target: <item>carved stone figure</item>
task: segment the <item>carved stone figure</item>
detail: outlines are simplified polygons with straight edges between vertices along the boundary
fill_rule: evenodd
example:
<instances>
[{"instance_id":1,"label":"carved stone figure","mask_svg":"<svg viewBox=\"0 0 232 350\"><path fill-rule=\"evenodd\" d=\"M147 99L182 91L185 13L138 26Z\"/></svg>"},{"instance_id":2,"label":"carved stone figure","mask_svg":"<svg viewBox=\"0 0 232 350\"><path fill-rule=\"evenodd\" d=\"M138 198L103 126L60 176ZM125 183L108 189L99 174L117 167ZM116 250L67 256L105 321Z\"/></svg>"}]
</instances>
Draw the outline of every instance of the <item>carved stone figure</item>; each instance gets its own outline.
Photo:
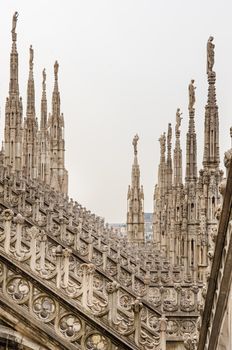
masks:
<instances>
[{"instance_id":1,"label":"carved stone figure","mask_svg":"<svg viewBox=\"0 0 232 350\"><path fill-rule=\"evenodd\" d=\"M42 86L43 84L43 90L45 90L46 86L45 87L46 81L46 71L44 67L42 74L43 76Z\"/></svg>"},{"instance_id":2,"label":"carved stone figure","mask_svg":"<svg viewBox=\"0 0 232 350\"><path fill-rule=\"evenodd\" d=\"M33 65L34 53L34 51L31 44L30 46L30 55L29 64L31 69Z\"/></svg>"},{"instance_id":3,"label":"carved stone figure","mask_svg":"<svg viewBox=\"0 0 232 350\"><path fill-rule=\"evenodd\" d=\"M13 16L12 23L12 31L11 29L12 36L15 36L16 32L15 31L17 23L18 13L19 12L15 12Z\"/></svg>"},{"instance_id":4,"label":"carved stone figure","mask_svg":"<svg viewBox=\"0 0 232 350\"><path fill-rule=\"evenodd\" d=\"M55 61L54 68L55 79L57 80L58 75L58 71L59 67L58 61Z\"/></svg>"},{"instance_id":5,"label":"carved stone figure","mask_svg":"<svg viewBox=\"0 0 232 350\"><path fill-rule=\"evenodd\" d=\"M168 133L167 138L168 148L171 147L172 133L172 127L170 122L168 125Z\"/></svg>"},{"instance_id":6,"label":"carved stone figure","mask_svg":"<svg viewBox=\"0 0 232 350\"><path fill-rule=\"evenodd\" d=\"M213 71L214 61L214 51L215 45L213 43L214 38L211 36L210 36L207 43L207 74L208 74Z\"/></svg>"},{"instance_id":7,"label":"carved stone figure","mask_svg":"<svg viewBox=\"0 0 232 350\"><path fill-rule=\"evenodd\" d=\"M136 134L133 139L132 145L134 146L134 155L137 155L137 146L139 138L137 134Z\"/></svg>"},{"instance_id":8,"label":"carved stone figure","mask_svg":"<svg viewBox=\"0 0 232 350\"><path fill-rule=\"evenodd\" d=\"M176 115L176 131L178 132L180 128L181 124L181 120L184 119L180 116L184 113L180 113L180 108L177 108Z\"/></svg>"},{"instance_id":9,"label":"carved stone figure","mask_svg":"<svg viewBox=\"0 0 232 350\"><path fill-rule=\"evenodd\" d=\"M188 105L189 110L192 110L195 103L195 91L196 87L194 85L194 80L192 79L190 83L188 88L189 92L189 107Z\"/></svg>"}]
</instances>

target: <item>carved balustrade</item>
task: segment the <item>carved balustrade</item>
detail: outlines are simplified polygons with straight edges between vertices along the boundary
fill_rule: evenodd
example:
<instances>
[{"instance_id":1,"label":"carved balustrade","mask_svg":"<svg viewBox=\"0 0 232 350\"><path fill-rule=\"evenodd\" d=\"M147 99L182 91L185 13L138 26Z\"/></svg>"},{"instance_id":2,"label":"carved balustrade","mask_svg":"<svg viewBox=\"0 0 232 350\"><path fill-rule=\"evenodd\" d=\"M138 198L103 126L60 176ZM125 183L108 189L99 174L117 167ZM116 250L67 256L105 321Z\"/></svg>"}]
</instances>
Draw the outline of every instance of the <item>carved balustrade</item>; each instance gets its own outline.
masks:
<instances>
[{"instance_id":1,"label":"carved balustrade","mask_svg":"<svg viewBox=\"0 0 232 350\"><path fill-rule=\"evenodd\" d=\"M24 204L25 210L25 216L32 217L33 220L35 210L39 217L35 220L36 224L43 225L43 221L47 221L46 229L50 229L55 236L60 236L62 240L78 249L88 251L89 257L93 257L95 264L106 259L106 254L108 257L108 265L112 265L113 269L115 269L117 264L123 265L124 270L126 269L136 275L141 279L145 277L148 270L150 271L150 275L156 280L158 275L159 280L165 281L167 273L165 271L169 270L168 279L177 283L176 276L180 277L182 281L191 284L192 280L187 280L179 266L171 271L169 262L158 253L154 252L154 247L149 244L145 251L143 246L140 250L135 247L131 247L125 250L125 242L118 240L108 240L107 250L104 241L106 242L106 237L102 238L99 233L93 230L93 223L90 231L83 223L83 217L79 218L78 222L72 220L72 226L68 225L69 217L64 215L64 208L69 205L69 214L71 206L69 202L65 201L66 204L59 204L59 210L55 210L54 201L50 200L49 205L44 202L38 213L38 201L34 204L30 197L30 196L35 200L36 195L29 194L31 190L28 192L26 204ZM18 192L11 200L10 199L12 206L14 201L17 203ZM134 259L130 256L135 256L136 252L143 263L142 265L138 259ZM37 190L38 191L41 198L41 191ZM72 207L73 209L73 203L71 200ZM42 201L40 197L40 205ZM32 187L35 191L35 186Z\"/></svg>"},{"instance_id":2,"label":"carved balustrade","mask_svg":"<svg viewBox=\"0 0 232 350\"><path fill-rule=\"evenodd\" d=\"M158 330L153 328L153 323L154 317L159 323L159 314L155 313L151 308L145 307L140 301L141 309L137 313L137 307L138 299L134 296L122 289L117 282L112 282L107 277L103 276L95 270L95 265L91 263L85 263L76 256L73 255L71 249L57 245L55 241L42 230L35 226L30 226L28 219L23 219L19 213L14 218L14 212L10 209L4 209L1 214L1 219L0 244L1 254L13 263L18 263L29 271L33 273L33 277L41 279L60 292L64 300L68 299L73 301L73 305L77 308L84 308L88 314L93 315L97 320L122 336L123 340L136 345L140 349L148 350L155 349L159 346L159 335Z\"/></svg>"},{"instance_id":3,"label":"carved balustrade","mask_svg":"<svg viewBox=\"0 0 232 350\"><path fill-rule=\"evenodd\" d=\"M23 179L12 181L11 176L0 174L0 195L9 206L16 212L20 212L30 224L40 228L39 236L40 246L35 263L35 258L30 258L30 266L34 272L39 273L45 278L47 266L50 266L50 271L47 277L53 274L56 281L56 286L66 291L70 287L69 283L79 289L81 302L92 311L102 312L101 303L110 303L111 297L107 294L106 287L107 283L112 283L114 279L121 285L117 292L120 307L125 311L118 310L117 313L128 311L130 320L132 310L127 310L138 297L142 297L143 311L143 324L153 324L150 330L157 331L157 314L153 308L158 308L161 313L168 314L167 333L170 338L175 336L182 337L187 331L191 331L190 325L195 325L199 306L198 288L202 286L188 276L184 276L180 267L172 268L167 260L154 250L152 244L145 250L135 246L128 248L125 241L112 237L112 233L102 219L95 216L75 202L55 193L48 188L42 189L32 183L29 187ZM76 275L76 269L72 270L74 265L79 266L85 262L94 264L96 268L92 279L94 288L85 292L81 286L80 276ZM30 252L35 251L35 239L31 240L29 247L25 236L24 257L24 261ZM86 285L90 286L91 274L86 274L85 267L81 267L79 271L84 270L83 276ZM15 238L15 250L19 253L21 241L21 234L17 234ZM20 224L16 223L17 214L14 219L15 230L20 233ZM4 242L9 253L9 233ZM114 317L107 311L107 322ZM70 248L77 252L68 257ZM99 290L95 286L104 284L104 288ZM178 317L173 315L182 314L182 318L178 322ZM47 234L46 238L41 239L44 230ZM150 303L152 307L148 308L144 298ZM65 263L64 253L67 255ZM35 264L40 266L35 269ZM121 314L126 319L126 314ZM11 190L8 189L11 182ZM92 310L88 305L92 305ZM153 320L148 322L149 318Z\"/></svg>"},{"instance_id":4,"label":"carved balustrade","mask_svg":"<svg viewBox=\"0 0 232 350\"><path fill-rule=\"evenodd\" d=\"M103 332L99 331L99 327L94 327L94 322L88 322L81 312L79 312L68 303L60 302L60 298L48 291L35 280L25 273L19 273L19 268L15 268L12 263L10 267L7 263L0 261L0 284L1 302L4 306L5 310L10 311L12 308L20 317L22 322L30 320L32 329L34 327L40 331L49 334L57 345L56 348L73 350L80 349L90 350L95 349L109 350L130 349L135 349L134 345L124 344L116 339L112 341L105 330L103 336Z\"/></svg>"}]
</instances>

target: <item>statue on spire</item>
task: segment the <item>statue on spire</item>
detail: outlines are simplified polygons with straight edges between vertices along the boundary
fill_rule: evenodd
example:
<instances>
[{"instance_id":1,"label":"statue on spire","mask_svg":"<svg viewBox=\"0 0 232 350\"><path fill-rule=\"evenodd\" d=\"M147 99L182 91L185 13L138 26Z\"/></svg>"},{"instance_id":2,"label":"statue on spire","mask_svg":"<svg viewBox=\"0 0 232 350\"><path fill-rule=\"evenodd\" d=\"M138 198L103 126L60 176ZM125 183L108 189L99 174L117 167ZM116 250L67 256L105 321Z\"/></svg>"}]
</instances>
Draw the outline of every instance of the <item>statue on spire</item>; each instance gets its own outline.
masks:
<instances>
[{"instance_id":1,"label":"statue on spire","mask_svg":"<svg viewBox=\"0 0 232 350\"><path fill-rule=\"evenodd\" d=\"M176 133L180 131L180 129L179 131L181 125L181 121L183 118L181 116L183 113L180 112L180 108L177 108L176 115Z\"/></svg>"},{"instance_id":2,"label":"statue on spire","mask_svg":"<svg viewBox=\"0 0 232 350\"><path fill-rule=\"evenodd\" d=\"M55 61L54 68L55 80L58 80L58 72L59 66L58 61Z\"/></svg>"},{"instance_id":3,"label":"statue on spire","mask_svg":"<svg viewBox=\"0 0 232 350\"><path fill-rule=\"evenodd\" d=\"M43 80L42 82L43 90L45 90L46 86L45 87L46 79L46 72L45 67L42 72Z\"/></svg>"},{"instance_id":4,"label":"statue on spire","mask_svg":"<svg viewBox=\"0 0 232 350\"><path fill-rule=\"evenodd\" d=\"M133 144L134 150L134 154L136 157L137 153L137 145L139 138L137 134L136 134L133 139L132 146Z\"/></svg>"},{"instance_id":5,"label":"statue on spire","mask_svg":"<svg viewBox=\"0 0 232 350\"><path fill-rule=\"evenodd\" d=\"M30 45L30 55L29 64L31 71L33 67L34 52L33 47L32 49L32 45Z\"/></svg>"},{"instance_id":6,"label":"statue on spire","mask_svg":"<svg viewBox=\"0 0 232 350\"><path fill-rule=\"evenodd\" d=\"M15 41L16 41L16 33L15 31L17 23L18 16L18 12L15 12L13 16L12 23L12 31L11 29L12 36L12 40Z\"/></svg>"},{"instance_id":7,"label":"statue on spire","mask_svg":"<svg viewBox=\"0 0 232 350\"><path fill-rule=\"evenodd\" d=\"M171 147L172 132L171 122L170 124L169 122L168 127L168 133L167 138L168 146Z\"/></svg>"},{"instance_id":8,"label":"statue on spire","mask_svg":"<svg viewBox=\"0 0 232 350\"><path fill-rule=\"evenodd\" d=\"M189 104L188 108L189 110L193 110L193 107L195 103L195 91L196 87L194 85L194 80L192 79L188 87L189 93Z\"/></svg>"},{"instance_id":9,"label":"statue on spire","mask_svg":"<svg viewBox=\"0 0 232 350\"><path fill-rule=\"evenodd\" d=\"M211 73L213 71L214 61L214 51L215 45L213 43L214 38L211 36L210 36L207 43L207 74Z\"/></svg>"}]
</instances>

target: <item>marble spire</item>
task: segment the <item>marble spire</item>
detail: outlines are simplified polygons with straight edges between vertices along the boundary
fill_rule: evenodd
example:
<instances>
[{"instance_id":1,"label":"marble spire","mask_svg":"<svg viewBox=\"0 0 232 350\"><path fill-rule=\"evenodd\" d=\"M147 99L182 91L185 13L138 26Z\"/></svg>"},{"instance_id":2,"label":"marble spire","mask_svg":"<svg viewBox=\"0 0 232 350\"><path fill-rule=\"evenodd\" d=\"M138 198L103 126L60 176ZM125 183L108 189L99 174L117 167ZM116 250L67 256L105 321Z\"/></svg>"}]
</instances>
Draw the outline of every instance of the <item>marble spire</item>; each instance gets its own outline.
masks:
<instances>
[{"instance_id":1,"label":"marble spire","mask_svg":"<svg viewBox=\"0 0 232 350\"><path fill-rule=\"evenodd\" d=\"M216 74L213 69L214 65L214 52L215 46L213 43L213 38L214 37L210 36L207 43L207 66L208 88L208 98L207 103L205 107L205 114L204 137L204 151L203 164L204 168L218 169L220 160L219 157L219 123L218 108L216 98L216 89L215 85L216 81Z\"/></svg>"},{"instance_id":2,"label":"marble spire","mask_svg":"<svg viewBox=\"0 0 232 350\"><path fill-rule=\"evenodd\" d=\"M12 36L12 47L10 57L10 74L9 91L9 95L6 100L5 111L4 147L5 151L4 158L4 162L5 166L10 166L12 172L18 171L22 171L22 117L23 111L22 100L19 96L18 69L18 55L16 41L17 43L17 38L16 27L18 18L18 14L16 11L13 16L12 23L12 28L11 32Z\"/></svg>"},{"instance_id":3,"label":"marble spire","mask_svg":"<svg viewBox=\"0 0 232 350\"><path fill-rule=\"evenodd\" d=\"M137 147L139 138L137 134L134 136L132 144L134 149L134 161L132 167L131 185L129 186L127 200L128 204L127 215L127 237L129 242L139 243L144 241L144 208L143 210L144 204L144 199L143 186L140 186L140 168L138 163L138 159L137 157L138 151Z\"/></svg>"},{"instance_id":4,"label":"marble spire","mask_svg":"<svg viewBox=\"0 0 232 350\"><path fill-rule=\"evenodd\" d=\"M41 116L40 125L40 129L46 129L47 125L47 105L46 88L46 71L44 68L42 74L43 79L42 84L42 90L41 107Z\"/></svg>"},{"instance_id":5,"label":"marble spire","mask_svg":"<svg viewBox=\"0 0 232 350\"><path fill-rule=\"evenodd\" d=\"M197 141L195 129L195 110L194 106L195 102L195 91L196 87L194 85L194 80L192 79L190 83L188 88L189 94L189 108L188 106L189 114L189 118L188 131L186 135L186 174L185 178L186 182L188 182L192 180L196 181L197 177Z\"/></svg>"},{"instance_id":6,"label":"marble spire","mask_svg":"<svg viewBox=\"0 0 232 350\"><path fill-rule=\"evenodd\" d=\"M49 117L49 131L50 147L51 161L50 163L51 167L51 171L50 184L52 188L65 194L67 194L68 190L68 173L65 167L65 151L64 128L64 117L60 110L60 94L58 86L58 73L59 65L57 61L55 61L54 68L54 87L52 97L52 113Z\"/></svg>"},{"instance_id":7,"label":"marble spire","mask_svg":"<svg viewBox=\"0 0 232 350\"><path fill-rule=\"evenodd\" d=\"M37 145L37 135L38 129L37 120L35 114L35 93L33 72L34 56L34 51L31 45L29 51L29 74L27 88L27 106L26 117L24 121L23 144L23 169L24 173L28 178L33 179L37 178L38 165L38 161L37 152L38 154Z\"/></svg>"},{"instance_id":8,"label":"marble spire","mask_svg":"<svg viewBox=\"0 0 232 350\"><path fill-rule=\"evenodd\" d=\"M52 98L52 112L53 116L60 116L60 96L58 84L58 74L59 66L58 61L55 61L54 68L54 86Z\"/></svg>"},{"instance_id":9,"label":"marble spire","mask_svg":"<svg viewBox=\"0 0 232 350\"><path fill-rule=\"evenodd\" d=\"M182 112L181 114L179 107L176 112L176 118L175 135L176 139L175 139L174 158L174 186L178 187L178 186L182 185L182 150L180 144L180 129L182 117L181 118Z\"/></svg>"},{"instance_id":10,"label":"marble spire","mask_svg":"<svg viewBox=\"0 0 232 350\"><path fill-rule=\"evenodd\" d=\"M35 91L34 84L33 69L34 61L33 63L34 57L34 51L31 44L29 51L30 52L29 65L29 75L27 89L27 117L35 118Z\"/></svg>"},{"instance_id":11,"label":"marble spire","mask_svg":"<svg viewBox=\"0 0 232 350\"><path fill-rule=\"evenodd\" d=\"M168 125L167 142L167 159L166 163L167 171L167 175L166 182L167 190L170 190L172 187L172 178L173 174L172 161L172 127L170 122Z\"/></svg>"}]
</instances>

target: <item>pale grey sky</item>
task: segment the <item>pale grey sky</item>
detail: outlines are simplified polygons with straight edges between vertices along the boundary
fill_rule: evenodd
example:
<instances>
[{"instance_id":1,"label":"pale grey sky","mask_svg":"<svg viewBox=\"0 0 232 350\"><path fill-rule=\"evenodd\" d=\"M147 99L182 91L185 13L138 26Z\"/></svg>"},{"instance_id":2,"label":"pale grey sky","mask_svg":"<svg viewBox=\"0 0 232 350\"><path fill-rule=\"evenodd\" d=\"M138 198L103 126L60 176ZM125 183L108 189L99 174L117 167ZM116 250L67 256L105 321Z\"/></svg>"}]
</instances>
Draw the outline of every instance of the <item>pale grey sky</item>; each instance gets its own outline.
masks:
<instances>
[{"instance_id":1,"label":"pale grey sky","mask_svg":"<svg viewBox=\"0 0 232 350\"><path fill-rule=\"evenodd\" d=\"M20 91L24 101L24 111L26 103L25 97L28 72L29 44L33 45L35 52L35 71L37 115L40 118L41 74L43 67L47 69L49 109L51 105L51 93L53 85L53 65L56 58L60 64L59 84L61 95L62 110L65 118L66 164L69 174L69 195L97 214L105 217L107 222L124 222L126 218L126 199L133 158L131 141L135 133L139 134L139 156L141 179L145 192L145 211L152 211L152 202L154 185L157 180L157 168L159 160L159 136L167 127L168 122L174 123L176 108L180 107L183 112L182 135L182 146L184 154L188 119L187 111L188 97L187 87L191 78L196 80L196 127L198 138L198 151L199 169L202 159L202 151L204 116L204 107L207 97L206 62L206 44L209 36L213 34L216 47L215 68L217 75L217 95L220 118L220 137L221 155L230 146L229 128L232 124L232 29L231 22L232 4L230 0L194 0L158 0L41 0L37 1L19 0L0 0L0 83L1 130L4 125L4 109L5 99L8 92L10 43L11 37L10 33L13 12L17 10L19 14L17 29L20 70Z\"/></svg>"}]
</instances>

